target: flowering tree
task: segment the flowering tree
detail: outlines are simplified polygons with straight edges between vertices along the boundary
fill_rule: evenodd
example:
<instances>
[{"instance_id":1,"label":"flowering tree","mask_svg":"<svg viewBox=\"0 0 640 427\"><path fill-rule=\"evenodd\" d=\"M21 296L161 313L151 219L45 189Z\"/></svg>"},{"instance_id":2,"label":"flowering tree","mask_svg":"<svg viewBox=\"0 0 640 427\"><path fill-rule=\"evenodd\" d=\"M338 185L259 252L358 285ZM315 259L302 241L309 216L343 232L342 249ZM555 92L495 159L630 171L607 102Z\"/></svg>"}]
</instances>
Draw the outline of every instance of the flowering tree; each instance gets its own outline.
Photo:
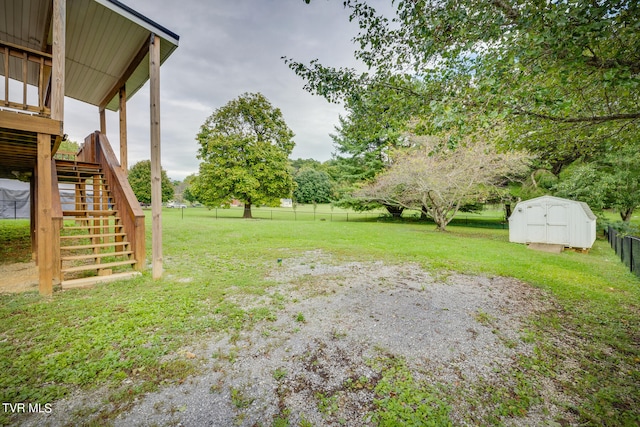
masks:
<instances>
[{"instance_id":1,"label":"flowering tree","mask_svg":"<svg viewBox=\"0 0 640 427\"><path fill-rule=\"evenodd\" d=\"M447 145L442 139L433 137L418 137L413 135L409 137L415 147L400 152L395 156L393 164L387 171L379 175L375 181L363 187L355 196L367 200L398 205L408 209L423 210L436 224L439 230L443 231L462 206L486 198L498 185L507 182L510 177L519 175L527 170L526 157L523 153L498 153L493 146L483 139L474 140L469 138L461 145L454 148Z\"/></svg>"}]
</instances>

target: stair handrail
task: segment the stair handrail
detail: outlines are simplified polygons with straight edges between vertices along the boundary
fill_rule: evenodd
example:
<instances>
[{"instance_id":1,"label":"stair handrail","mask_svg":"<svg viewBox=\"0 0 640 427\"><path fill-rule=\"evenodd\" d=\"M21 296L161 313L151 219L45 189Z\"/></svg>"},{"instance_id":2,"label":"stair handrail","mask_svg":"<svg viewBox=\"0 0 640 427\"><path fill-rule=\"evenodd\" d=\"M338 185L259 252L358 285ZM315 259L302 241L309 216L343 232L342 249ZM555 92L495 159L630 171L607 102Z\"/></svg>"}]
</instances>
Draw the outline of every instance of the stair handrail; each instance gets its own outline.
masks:
<instances>
[{"instance_id":1,"label":"stair handrail","mask_svg":"<svg viewBox=\"0 0 640 427\"><path fill-rule=\"evenodd\" d=\"M128 237L136 263L133 267L137 270L143 270L146 256L145 237L145 216L124 172L121 167L106 136L96 131L85 138L85 142L78 154L78 161L94 162L100 164L106 179L110 186L113 199L112 202L116 207L123 222L124 229Z\"/></svg>"}]
</instances>

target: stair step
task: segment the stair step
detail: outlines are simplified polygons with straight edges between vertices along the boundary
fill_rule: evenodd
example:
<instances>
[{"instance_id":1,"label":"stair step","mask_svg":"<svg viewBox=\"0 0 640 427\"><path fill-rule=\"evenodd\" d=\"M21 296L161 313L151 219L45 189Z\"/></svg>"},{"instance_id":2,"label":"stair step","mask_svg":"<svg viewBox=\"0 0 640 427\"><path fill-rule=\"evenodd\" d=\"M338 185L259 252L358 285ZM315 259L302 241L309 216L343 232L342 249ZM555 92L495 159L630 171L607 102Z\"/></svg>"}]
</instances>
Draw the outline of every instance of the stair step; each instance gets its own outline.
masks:
<instances>
[{"instance_id":1,"label":"stair step","mask_svg":"<svg viewBox=\"0 0 640 427\"><path fill-rule=\"evenodd\" d=\"M61 269L62 273L67 273L84 271L106 269L114 267L136 264L136 260L128 260L126 261L122 261L100 264L89 264L85 265L66 268Z\"/></svg>"},{"instance_id":2,"label":"stair step","mask_svg":"<svg viewBox=\"0 0 640 427\"><path fill-rule=\"evenodd\" d=\"M124 225L120 224L110 224L106 225L99 225L71 226L63 226L62 231L67 230L88 230L86 231L97 229L101 229L118 228L122 229Z\"/></svg>"},{"instance_id":3,"label":"stair step","mask_svg":"<svg viewBox=\"0 0 640 427\"><path fill-rule=\"evenodd\" d=\"M91 287L96 284L108 282L118 280L123 280L142 275L140 272L135 271L133 272L119 273L115 273L110 275L104 276L97 276L78 279L65 280L61 282L62 291L66 290L87 288Z\"/></svg>"},{"instance_id":4,"label":"stair step","mask_svg":"<svg viewBox=\"0 0 640 427\"><path fill-rule=\"evenodd\" d=\"M62 256L61 259L63 261L68 261L81 260L90 259L101 258L109 256L128 256L134 253L131 251L123 251L119 252L104 253L94 254L90 254L70 256Z\"/></svg>"},{"instance_id":5,"label":"stair step","mask_svg":"<svg viewBox=\"0 0 640 427\"><path fill-rule=\"evenodd\" d=\"M119 216L115 215L113 216L90 217L82 216L78 216L74 218L66 218L65 221L86 222L97 221L101 222L114 220L118 222L121 220ZM84 227L90 227L93 225L88 225L86 226L81 226Z\"/></svg>"},{"instance_id":6,"label":"stair step","mask_svg":"<svg viewBox=\"0 0 640 427\"><path fill-rule=\"evenodd\" d=\"M60 171L70 172L73 171L101 171L102 169L101 165L97 164L83 163L76 163L72 165L58 164L56 165L56 169Z\"/></svg>"},{"instance_id":7,"label":"stair step","mask_svg":"<svg viewBox=\"0 0 640 427\"><path fill-rule=\"evenodd\" d=\"M104 180L104 173L100 170L80 169L82 170L67 170L56 168L58 177L76 178L81 177L85 179Z\"/></svg>"},{"instance_id":8,"label":"stair step","mask_svg":"<svg viewBox=\"0 0 640 427\"><path fill-rule=\"evenodd\" d=\"M66 205L75 205L76 208L71 210L84 211L91 210L93 209L86 209L88 205L89 206L94 207L93 203L80 203L64 202L61 204ZM110 210L108 209L95 209L98 210ZM96 203L96 205L100 205L100 203ZM94 206L96 207L98 207L98 206Z\"/></svg>"},{"instance_id":9,"label":"stair step","mask_svg":"<svg viewBox=\"0 0 640 427\"><path fill-rule=\"evenodd\" d=\"M61 250L74 250L89 249L100 248L120 246L129 246L129 242L124 241L122 242L118 242L100 243L83 245L65 246L60 247Z\"/></svg>"},{"instance_id":10,"label":"stair step","mask_svg":"<svg viewBox=\"0 0 640 427\"><path fill-rule=\"evenodd\" d=\"M80 161L68 160L56 159L56 165L59 166L65 167L84 166L93 167L91 166L100 167L99 163Z\"/></svg>"},{"instance_id":11,"label":"stair step","mask_svg":"<svg viewBox=\"0 0 640 427\"><path fill-rule=\"evenodd\" d=\"M63 216L73 216L77 217L78 216L82 217L93 216L112 216L117 215L118 211L116 210L65 210L63 212Z\"/></svg>"},{"instance_id":12,"label":"stair step","mask_svg":"<svg viewBox=\"0 0 640 427\"><path fill-rule=\"evenodd\" d=\"M56 170L58 175L71 176L76 176L80 175L89 177L96 176L103 176L102 168L69 168L69 169L57 167Z\"/></svg>"},{"instance_id":13,"label":"stair step","mask_svg":"<svg viewBox=\"0 0 640 427\"><path fill-rule=\"evenodd\" d=\"M63 239L82 239L95 238L118 237L122 237L126 236L126 233L121 232L119 233L111 233L91 234L87 234L65 235L61 235L60 238Z\"/></svg>"}]
</instances>

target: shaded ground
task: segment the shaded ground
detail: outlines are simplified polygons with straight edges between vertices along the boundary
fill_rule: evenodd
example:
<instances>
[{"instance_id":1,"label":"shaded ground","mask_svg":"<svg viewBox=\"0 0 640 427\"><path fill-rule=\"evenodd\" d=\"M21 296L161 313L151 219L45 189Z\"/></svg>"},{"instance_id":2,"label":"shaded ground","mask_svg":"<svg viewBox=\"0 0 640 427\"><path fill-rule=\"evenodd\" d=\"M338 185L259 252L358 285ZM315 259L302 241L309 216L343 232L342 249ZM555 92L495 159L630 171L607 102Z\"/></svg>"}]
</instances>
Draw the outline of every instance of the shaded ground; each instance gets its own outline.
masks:
<instances>
[{"instance_id":1,"label":"shaded ground","mask_svg":"<svg viewBox=\"0 0 640 427\"><path fill-rule=\"evenodd\" d=\"M266 426L277 425L350 426L373 425L399 392L395 389L383 390L391 372L403 373L396 385L408 388L409 394L427 393L432 401L429 407L435 417L441 412L456 425L492 424L498 421L506 425L572 425L576 420L566 410L567 399L543 375L520 378L522 359L532 356L534 348L526 333L525 325L528 318L555 309L549 298L540 291L513 279L456 275L434 277L414 264L388 265L378 262L339 263L317 250L299 258L286 260L269 277L276 283L270 294L253 301L242 301L244 307L279 303L272 319L262 323L252 330L230 335L213 337L192 348L185 348L173 357L192 359L201 365L201 375L186 379L182 384L166 386L136 402L132 408L115 419L116 426ZM58 402L53 412L23 419L24 425L60 425L70 421L71 414L82 414L84 423L105 404L97 391ZM523 410L501 411L504 401L511 398L515 400L530 399ZM520 395L523 384L532 388Z\"/></svg>"}]
</instances>

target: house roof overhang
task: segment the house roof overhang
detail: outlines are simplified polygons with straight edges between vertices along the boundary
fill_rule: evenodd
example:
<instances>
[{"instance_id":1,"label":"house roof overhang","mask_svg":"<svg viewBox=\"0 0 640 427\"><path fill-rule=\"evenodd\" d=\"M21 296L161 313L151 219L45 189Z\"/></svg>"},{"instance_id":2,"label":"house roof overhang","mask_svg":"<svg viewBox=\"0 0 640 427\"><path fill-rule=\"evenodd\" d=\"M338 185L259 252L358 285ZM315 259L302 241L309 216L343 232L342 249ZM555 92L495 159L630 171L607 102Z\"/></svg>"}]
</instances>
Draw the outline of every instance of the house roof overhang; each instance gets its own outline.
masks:
<instances>
[{"instance_id":1,"label":"house roof overhang","mask_svg":"<svg viewBox=\"0 0 640 427\"><path fill-rule=\"evenodd\" d=\"M160 64L164 62L178 46L179 36L117 0L66 0L66 29L65 96L93 105L115 111L119 108L118 89L126 84L127 99L132 96L149 80L148 43L152 35L160 38ZM52 0L3 0L0 4L0 40L42 52L51 52L52 38ZM21 81L21 70L8 70L11 77ZM4 75L7 71L0 68L0 74Z\"/></svg>"}]
</instances>

